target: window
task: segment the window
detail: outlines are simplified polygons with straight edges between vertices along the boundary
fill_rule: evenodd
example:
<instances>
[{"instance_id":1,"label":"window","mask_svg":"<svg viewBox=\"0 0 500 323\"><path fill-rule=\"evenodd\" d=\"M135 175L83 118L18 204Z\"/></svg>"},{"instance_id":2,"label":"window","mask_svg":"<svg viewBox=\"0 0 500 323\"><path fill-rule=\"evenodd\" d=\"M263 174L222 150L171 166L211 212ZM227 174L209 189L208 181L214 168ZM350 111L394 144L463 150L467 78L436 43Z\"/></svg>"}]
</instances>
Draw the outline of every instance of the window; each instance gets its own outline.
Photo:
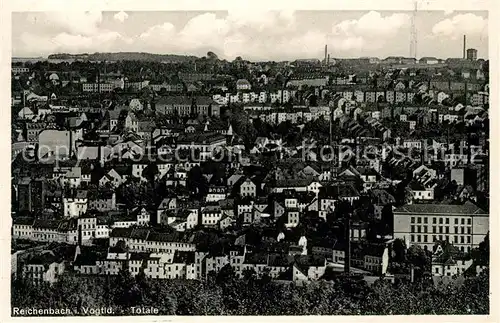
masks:
<instances>
[{"instance_id":1,"label":"window","mask_svg":"<svg viewBox=\"0 0 500 323\"><path fill-rule=\"evenodd\" d=\"M433 224L436 224L436 219L437 218L433 217Z\"/></svg>"},{"instance_id":2,"label":"window","mask_svg":"<svg viewBox=\"0 0 500 323\"><path fill-rule=\"evenodd\" d=\"M414 242L415 240L415 239L414 235L411 235L411 242Z\"/></svg>"},{"instance_id":3,"label":"window","mask_svg":"<svg viewBox=\"0 0 500 323\"><path fill-rule=\"evenodd\" d=\"M467 236L467 243L471 243L471 236Z\"/></svg>"},{"instance_id":4,"label":"window","mask_svg":"<svg viewBox=\"0 0 500 323\"><path fill-rule=\"evenodd\" d=\"M421 235L417 235L417 241L420 242L421 242Z\"/></svg>"},{"instance_id":5,"label":"window","mask_svg":"<svg viewBox=\"0 0 500 323\"><path fill-rule=\"evenodd\" d=\"M427 226L424 226L423 228L425 234L426 232L427 234L428 230Z\"/></svg>"},{"instance_id":6,"label":"window","mask_svg":"<svg viewBox=\"0 0 500 323\"><path fill-rule=\"evenodd\" d=\"M470 219L471 218L467 219L467 224L470 225L472 224L472 220Z\"/></svg>"},{"instance_id":7,"label":"window","mask_svg":"<svg viewBox=\"0 0 500 323\"><path fill-rule=\"evenodd\" d=\"M458 243L458 236L454 236L454 243Z\"/></svg>"},{"instance_id":8,"label":"window","mask_svg":"<svg viewBox=\"0 0 500 323\"><path fill-rule=\"evenodd\" d=\"M446 218L445 220L446 224L449 224L449 218Z\"/></svg>"},{"instance_id":9,"label":"window","mask_svg":"<svg viewBox=\"0 0 500 323\"><path fill-rule=\"evenodd\" d=\"M464 227L461 227L461 234L464 234L465 230Z\"/></svg>"},{"instance_id":10,"label":"window","mask_svg":"<svg viewBox=\"0 0 500 323\"><path fill-rule=\"evenodd\" d=\"M446 234L449 234L449 227L445 227L445 230Z\"/></svg>"},{"instance_id":11,"label":"window","mask_svg":"<svg viewBox=\"0 0 500 323\"><path fill-rule=\"evenodd\" d=\"M440 218L439 220L439 224L443 224L443 218Z\"/></svg>"},{"instance_id":12,"label":"window","mask_svg":"<svg viewBox=\"0 0 500 323\"><path fill-rule=\"evenodd\" d=\"M411 225L411 233L414 233L415 231L415 226Z\"/></svg>"},{"instance_id":13,"label":"window","mask_svg":"<svg viewBox=\"0 0 500 323\"><path fill-rule=\"evenodd\" d=\"M421 217L418 217L417 219L417 223L419 223L420 225L421 221Z\"/></svg>"},{"instance_id":14,"label":"window","mask_svg":"<svg viewBox=\"0 0 500 323\"><path fill-rule=\"evenodd\" d=\"M423 239L426 244L428 242L428 238L427 235L425 235L424 234Z\"/></svg>"},{"instance_id":15,"label":"window","mask_svg":"<svg viewBox=\"0 0 500 323\"><path fill-rule=\"evenodd\" d=\"M458 234L458 228L456 225L454 228L454 233L457 234Z\"/></svg>"},{"instance_id":16,"label":"window","mask_svg":"<svg viewBox=\"0 0 500 323\"><path fill-rule=\"evenodd\" d=\"M462 243L464 243L464 238L462 235L460 238L460 243L464 244Z\"/></svg>"},{"instance_id":17,"label":"window","mask_svg":"<svg viewBox=\"0 0 500 323\"><path fill-rule=\"evenodd\" d=\"M467 234L471 234L471 227L467 227Z\"/></svg>"},{"instance_id":18,"label":"window","mask_svg":"<svg viewBox=\"0 0 500 323\"><path fill-rule=\"evenodd\" d=\"M465 224L465 220L463 217L461 220L461 224L464 225Z\"/></svg>"},{"instance_id":19,"label":"window","mask_svg":"<svg viewBox=\"0 0 500 323\"><path fill-rule=\"evenodd\" d=\"M441 226L439 226L439 233L443 233L443 227Z\"/></svg>"},{"instance_id":20,"label":"window","mask_svg":"<svg viewBox=\"0 0 500 323\"><path fill-rule=\"evenodd\" d=\"M426 224L428 223L428 218L426 217L425 216L423 220L425 225Z\"/></svg>"}]
</instances>

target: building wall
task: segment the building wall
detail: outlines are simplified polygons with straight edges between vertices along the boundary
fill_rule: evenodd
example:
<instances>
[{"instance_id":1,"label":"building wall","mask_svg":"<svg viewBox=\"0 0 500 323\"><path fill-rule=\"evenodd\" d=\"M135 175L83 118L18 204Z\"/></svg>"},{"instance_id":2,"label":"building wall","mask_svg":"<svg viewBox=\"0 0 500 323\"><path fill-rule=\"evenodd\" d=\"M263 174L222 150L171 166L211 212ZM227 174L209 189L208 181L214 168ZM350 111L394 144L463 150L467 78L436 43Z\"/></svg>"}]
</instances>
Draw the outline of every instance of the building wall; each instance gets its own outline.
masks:
<instances>
[{"instance_id":1,"label":"building wall","mask_svg":"<svg viewBox=\"0 0 500 323\"><path fill-rule=\"evenodd\" d=\"M483 241L489 229L489 218L485 216L457 215L454 214L446 215L406 214L394 213L394 238L399 238L404 240L408 246L414 245L418 245L425 249L431 250L436 241L447 240L455 245L462 251L467 252L472 249L478 247L480 242Z\"/></svg>"}]
</instances>

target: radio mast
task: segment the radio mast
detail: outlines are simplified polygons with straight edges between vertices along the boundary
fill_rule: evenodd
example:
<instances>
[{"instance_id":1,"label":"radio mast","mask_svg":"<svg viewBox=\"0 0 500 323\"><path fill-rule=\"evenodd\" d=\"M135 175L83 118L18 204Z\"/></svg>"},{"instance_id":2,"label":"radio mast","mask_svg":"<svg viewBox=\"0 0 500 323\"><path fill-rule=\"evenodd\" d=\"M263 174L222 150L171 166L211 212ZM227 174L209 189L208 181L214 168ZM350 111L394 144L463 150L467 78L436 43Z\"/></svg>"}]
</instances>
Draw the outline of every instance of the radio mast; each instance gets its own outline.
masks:
<instances>
[{"instance_id":1,"label":"radio mast","mask_svg":"<svg viewBox=\"0 0 500 323\"><path fill-rule=\"evenodd\" d=\"M410 57L416 59L417 57L417 47L418 43L417 36L416 19L417 9L417 1L415 1L414 4L414 8L411 19L410 43Z\"/></svg>"}]
</instances>

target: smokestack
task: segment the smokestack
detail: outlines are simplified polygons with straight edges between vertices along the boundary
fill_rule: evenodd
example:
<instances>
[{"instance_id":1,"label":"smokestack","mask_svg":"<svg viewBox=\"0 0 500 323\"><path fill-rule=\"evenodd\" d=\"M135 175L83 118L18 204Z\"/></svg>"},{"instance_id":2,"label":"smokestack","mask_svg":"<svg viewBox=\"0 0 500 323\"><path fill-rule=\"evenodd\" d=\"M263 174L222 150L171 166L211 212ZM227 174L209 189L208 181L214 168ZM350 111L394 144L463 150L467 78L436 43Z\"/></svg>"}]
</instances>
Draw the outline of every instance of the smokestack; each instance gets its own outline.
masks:
<instances>
[{"instance_id":1,"label":"smokestack","mask_svg":"<svg viewBox=\"0 0 500 323\"><path fill-rule=\"evenodd\" d=\"M327 65L329 65L330 58L330 54L328 54L327 59Z\"/></svg>"},{"instance_id":2,"label":"smokestack","mask_svg":"<svg viewBox=\"0 0 500 323\"><path fill-rule=\"evenodd\" d=\"M351 227L350 214L348 213L349 214L345 214L345 218L346 236L347 241L346 242L345 254L344 263L344 271L346 274L350 274L351 258Z\"/></svg>"},{"instance_id":3,"label":"smokestack","mask_svg":"<svg viewBox=\"0 0 500 323\"><path fill-rule=\"evenodd\" d=\"M81 246L82 244L82 229L81 225L78 225L78 246Z\"/></svg>"},{"instance_id":4,"label":"smokestack","mask_svg":"<svg viewBox=\"0 0 500 323\"><path fill-rule=\"evenodd\" d=\"M97 80L98 94L99 104L101 101L101 86L100 88L101 83L100 72L100 68L98 65L97 76Z\"/></svg>"},{"instance_id":5,"label":"smokestack","mask_svg":"<svg viewBox=\"0 0 500 323\"><path fill-rule=\"evenodd\" d=\"M463 38L463 59L466 59L466 35L464 35Z\"/></svg>"},{"instance_id":6,"label":"smokestack","mask_svg":"<svg viewBox=\"0 0 500 323\"><path fill-rule=\"evenodd\" d=\"M327 62L327 45L325 45L325 50L324 55L325 57L324 58L326 64Z\"/></svg>"}]
</instances>

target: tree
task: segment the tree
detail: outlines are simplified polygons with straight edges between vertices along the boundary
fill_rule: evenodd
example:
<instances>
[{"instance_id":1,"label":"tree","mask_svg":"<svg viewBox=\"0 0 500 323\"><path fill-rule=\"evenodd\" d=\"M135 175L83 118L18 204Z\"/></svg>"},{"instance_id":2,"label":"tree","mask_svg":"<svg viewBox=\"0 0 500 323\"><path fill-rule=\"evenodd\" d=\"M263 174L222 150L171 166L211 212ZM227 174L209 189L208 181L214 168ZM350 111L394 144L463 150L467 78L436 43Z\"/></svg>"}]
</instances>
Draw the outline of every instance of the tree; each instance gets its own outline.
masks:
<instances>
[{"instance_id":1,"label":"tree","mask_svg":"<svg viewBox=\"0 0 500 323\"><path fill-rule=\"evenodd\" d=\"M206 179L203 175L201 168L199 166L195 166L188 171L186 184L188 189L194 196L204 196L208 190L208 184Z\"/></svg>"},{"instance_id":2,"label":"tree","mask_svg":"<svg viewBox=\"0 0 500 323\"><path fill-rule=\"evenodd\" d=\"M120 307L125 310L133 306L140 305L141 297L141 293L139 288L137 285L135 279L131 275L130 271L126 268L121 268L118 274L116 282L117 287L114 294L114 298L116 305Z\"/></svg>"},{"instance_id":3,"label":"tree","mask_svg":"<svg viewBox=\"0 0 500 323\"><path fill-rule=\"evenodd\" d=\"M405 243L402 239L398 238L396 239L395 239L392 245L393 251L392 261L401 263L407 261L406 252L406 245Z\"/></svg>"},{"instance_id":4,"label":"tree","mask_svg":"<svg viewBox=\"0 0 500 323\"><path fill-rule=\"evenodd\" d=\"M214 52L210 51L206 53L208 54L206 55L209 60L218 60L218 57Z\"/></svg>"}]
</instances>

